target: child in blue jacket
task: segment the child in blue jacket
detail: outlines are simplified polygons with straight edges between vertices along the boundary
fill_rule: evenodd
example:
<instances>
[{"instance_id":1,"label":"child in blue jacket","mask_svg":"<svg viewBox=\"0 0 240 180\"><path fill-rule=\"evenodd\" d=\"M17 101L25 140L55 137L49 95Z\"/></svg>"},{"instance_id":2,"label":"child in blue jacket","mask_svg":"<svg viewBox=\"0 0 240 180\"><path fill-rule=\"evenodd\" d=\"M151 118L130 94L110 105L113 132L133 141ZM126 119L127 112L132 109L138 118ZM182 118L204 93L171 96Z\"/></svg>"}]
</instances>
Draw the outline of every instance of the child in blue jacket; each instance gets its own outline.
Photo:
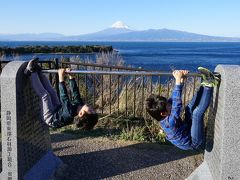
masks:
<instances>
[{"instance_id":1,"label":"child in blue jacket","mask_svg":"<svg viewBox=\"0 0 240 180\"><path fill-rule=\"evenodd\" d=\"M183 77L189 72L186 70L176 70L172 73L175 79L175 86L172 93L172 98L168 99L162 96L152 95L146 100L146 109L149 114L154 118L159 121L162 128L166 135L167 140L177 147L184 150L201 149L204 143L204 124L203 120L204 114L210 103L212 97L213 91L213 87L217 86L219 79L216 74L214 74L205 68L199 67L198 69L202 75L203 80L199 89L190 102L185 108L185 119L183 122L181 118L182 104L182 99Z\"/></svg>"}]
</instances>

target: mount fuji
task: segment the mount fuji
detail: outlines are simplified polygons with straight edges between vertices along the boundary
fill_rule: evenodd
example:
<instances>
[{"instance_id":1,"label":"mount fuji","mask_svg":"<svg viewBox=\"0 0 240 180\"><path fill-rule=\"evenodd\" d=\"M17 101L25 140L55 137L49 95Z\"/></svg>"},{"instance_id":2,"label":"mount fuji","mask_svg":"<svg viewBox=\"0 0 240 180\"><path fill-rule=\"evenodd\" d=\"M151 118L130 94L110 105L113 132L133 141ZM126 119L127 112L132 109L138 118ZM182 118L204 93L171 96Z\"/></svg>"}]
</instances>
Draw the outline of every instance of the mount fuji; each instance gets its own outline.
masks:
<instances>
[{"instance_id":1,"label":"mount fuji","mask_svg":"<svg viewBox=\"0 0 240 180\"><path fill-rule=\"evenodd\" d=\"M125 25L122 21L118 21L116 22L109 28L103 30L96 33L94 34L108 35L112 35L126 33L133 32L133 30L131 30L129 26Z\"/></svg>"},{"instance_id":2,"label":"mount fuji","mask_svg":"<svg viewBox=\"0 0 240 180\"><path fill-rule=\"evenodd\" d=\"M240 42L240 38L228 37L212 36L193 33L182 31L167 29L159 29L137 30L132 29L121 21L117 21L108 28L102 30L94 33L86 34L82 35L66 36L59 34L54 33L32 34L22 34L8 35L0 34L0 41L58 41L131 41L154 42Z\"/></svg>"},{"instance_id":3,"label":"mount fuji","mask_svg":"<svg viewBox=\"0 0 240 180\"><path fill-rule=\"evenodd\" d=\"M72 36L66 37L66 39L71 40L83 40L90 41L88 40L95 41L104 40L108 41L108 39L112 36L116 35L117 36L123 34L134 32L134 31L130 29L130 27L126 25L121 21L117 21L108 28L105 29L97 32L95 33L88 34L84 35Z\"/></svg>"},{"instance_id":4,"label":"mount fuji","mask_svg":"<svg viewBox=\"0 0 240 180\"><path fill-rule=\"evenodd\" d=\"M117 21L110 27L101 31L94 33L83 35L75 36L71 36L65 37L65 40L78 41L132 41L155 42L240 42L240 38L222 37L205 35L193 33L182 31L166 29L159 29L137 30L139 31L135 30L132 29L121 21Z\"/></svg>"}]
</instances>

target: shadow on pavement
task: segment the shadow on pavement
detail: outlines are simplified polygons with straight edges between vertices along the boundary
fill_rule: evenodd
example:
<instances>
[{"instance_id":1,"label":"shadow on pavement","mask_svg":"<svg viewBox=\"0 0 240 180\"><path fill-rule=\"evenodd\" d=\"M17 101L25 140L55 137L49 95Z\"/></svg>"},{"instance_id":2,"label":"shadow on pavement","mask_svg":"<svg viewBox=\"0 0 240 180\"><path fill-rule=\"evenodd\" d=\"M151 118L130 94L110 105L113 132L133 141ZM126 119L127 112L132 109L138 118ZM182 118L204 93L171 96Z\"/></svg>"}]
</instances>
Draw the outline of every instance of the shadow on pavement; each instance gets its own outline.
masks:
<instances>
[{"instance_id":1,"label":"shadow on pavement","mask_svg":"<svg viewBox=\"0 0 240 180\"><path fill-rule=\"evenodd\" d=\"M80 154L68 155L59 157L63 160L64 164L65 163L69 166L67 172L66 177L73 179L97 179L108 178L125 173L157 165L166 163L172 161L178 160L184 158L188 156L192 156L201 153L199 152L187 151L183 151L176 148L172 146L166 145L153 144L145 143L136 144L124 147L93 152Z\"/></svg>"}]
</instances>

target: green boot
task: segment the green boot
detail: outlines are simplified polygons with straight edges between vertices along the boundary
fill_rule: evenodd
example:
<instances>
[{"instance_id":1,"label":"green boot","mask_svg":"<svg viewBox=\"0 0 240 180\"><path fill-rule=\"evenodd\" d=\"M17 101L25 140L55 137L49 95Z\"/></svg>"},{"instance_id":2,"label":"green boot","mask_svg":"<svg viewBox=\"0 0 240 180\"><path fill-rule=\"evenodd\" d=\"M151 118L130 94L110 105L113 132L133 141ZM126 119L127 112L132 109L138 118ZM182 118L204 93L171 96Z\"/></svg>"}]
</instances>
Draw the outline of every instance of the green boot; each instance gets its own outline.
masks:
<instances>
[{"instance_id":1,"label":"green boot","mask_svg":"<svg viewBox=\"0 0 240 180\"><path fill-rule=\"evenodd\" d=\"M198 67L198 71L199 71L202 77L202 81L201 85L208 87L214 87L218 85L220 81L220 74L215 72L211 72L211 71L207 69L202 67Z\"/></svg>"}]
</instances>

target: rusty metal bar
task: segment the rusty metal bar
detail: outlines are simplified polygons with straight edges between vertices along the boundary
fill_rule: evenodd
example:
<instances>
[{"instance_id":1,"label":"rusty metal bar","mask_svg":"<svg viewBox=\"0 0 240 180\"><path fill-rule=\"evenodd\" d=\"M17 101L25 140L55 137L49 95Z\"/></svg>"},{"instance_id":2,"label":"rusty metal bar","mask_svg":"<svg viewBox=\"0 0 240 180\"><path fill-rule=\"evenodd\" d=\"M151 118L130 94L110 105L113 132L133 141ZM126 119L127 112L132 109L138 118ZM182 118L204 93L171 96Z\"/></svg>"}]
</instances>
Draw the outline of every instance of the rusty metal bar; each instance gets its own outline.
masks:
<instances>
[{"instance_id":1,"label":"rusty metal bar","mask_svg":"<svg viewBox=\"0 0 240 180\"><path fill-rule=\"evenodd\" d=\"M152 83L153 79L153 76L151 76L150 79L150 94L152 94L153 86L153 81Z\"/></svg>"},{"instance_id":2,"label":"rusty metal bar","mask_svg":"<svg viewBox=\"0 0 240 180\"><path fill-rule=\"evenodd\" d=\"M162 76L167 77L168 84L167 85L167 96L169 96L170 90L170 85L169 81L172 74L171 72L150 71L146 71L139 69L119 67L112 66L114 67L109 66L92 64L93 70L88 70L91 65L83 63L75 63L78 69L83 65L87 68L84 70L71 70L69 73L77 74L78 80L78 87L80 83L80 76L83 81L85 75L86 97L87 99L88 95L87 91L89 83L86 81L89 80L89 74L93 75L93 104L95 105L97 97L101 98L102 108L99 112L105 113L109 113L108 109L104 108L105 101L104 99L106 94L103 92L110 90L110 97L109 101L110 107L110 114L113 110L112 109L114 104L111 100L113 96L113 92L112 82L115 79L113 75L117 75L117 110L118 116L120 113L120 98L119 100L120 91L124 89L124 78L121 82L121 75L123 75L123 79L125 76L125 82L126 82L125 86L126 90L125 99L125 111L126 109L125 115L127 116L133 113L129 113L128 114L129 107L128 96L130 95L128 89L131 88L127 82L130 76L134 76L133 93L133 112L134 117L141 114L143 115L147 113L144 110L145 90L149 90L149 85L152 94L153 90L156 81L151 77L151 82L147 83L145 76L158 76L158 80L159 87L158 92L160 96L162 93L161 80ZM58 65L61 67L60 65L75 64L73 63L63 63L65 62L60 63L56 62L54 66L49 65L49 68L55 68L51 70L43 70L44 73L55 73L57 74ZM186 75L189 77L193 77L193 88L192 93L194 96L197 81L201 74L195 73L190 73ZM104 88L107 84L104 84L104 75L109 75L109 88ZM100 83L101 83L99 88L100 92L96 94L96 89L98 86L98 81L97 75L101 76ZM139 89L139 97L138 94L137 82L138 75L140 83L142 79L142 88L140 84ZM184 103L186 103L186 85L184 91ZM140 98L140 104L138 105L136 99ZM140 107L141 111L140 114L138 109L136 105ZM48 60L43 62L48 64ZM110 68L111 69L107 71L106 68ZM165 90L166 88L165 84L164 86ZM95 86L97 82L97 87ZM129 70L131 71L124 71ZM117 71L114 70L117 69ZM55 79L58 80L58 78ZM124 96L123 99L124 102ZM54 61L49 61L50 62Z\"/></svg>"},{"instance_id":3,"label":"rusty metal bar","mask_svg":"<svg viewBox=\"0 0 240 180\"><path fill-rule=\"evenodd\" d=\"M134 99L133 102L134 100L133 104L134 102L133 107L133 117L135 117L136 105L136 75L134 75L134 89L133 93L135 94L133 94L134 98L133 96Z\"/></svg>"},{"instance_id":4,"label":"rusty metal bar","mask_svg":"<svg viewBox=\"0 0 240 180\"><path fill-rule=\"evenodd\" d=\"M159 91L159 97L161 94L161 76L158 76L158 80L159 88L158 87Z\"/></svg>"},{"instance_id":5,"label":"rusty metal bar","mask_svg":"<svg viewBox=\"0 0 240 180\"><path fill-rule=\"evenodd\" d=\"M144 76L142 76L142 112L141 110L142 114L142 117L144 115L143 111L144 113Z\"/></svg>"},{"instance_id":6,"label":"rusty metal bar","mask_svg":"<svg viewBox=\"0 0 240 180\"><path fill-rule=\"evenodd\" d=\"M88 97L88 91L87 93L88 89L87 81L88 79L88 74L85 74L85 100L87 103ZM87 65L86 68L87 70Z\"/></svg>"},{"instance_id":7,"label":"rusty metal bar","mask_svg":"<svg viewBox=\"0 0 240 180\"><path fill-rule=\"evenodd\" d=\"M119 117L119 94L120 96L119 91L119 86L120 82L119 84L120 80L120 75L118 75L117 80L117 113Z\"/></svg>"},{"instance_id":8,"label":"rusty metal bar","mask_svg":"<svg viewBox=\"0 0 240 180\"><path fill-rule=\"evenodd\" d=\"M96 95L95 90L96 92L96 77L94 73L93 78L93 105L95 108ZM95 66L94 69L95 71Z\"/></svg>"},{"instance_id":9,"label":"rusty metal bar","mask_svg":"<svg viewBox=\"0 0 240 180\"><path fill-rule=\"evenodd\" d=\"M112 92L111 85L112 77L110 73L109 78L109 92L110 90L109 95L109 105L110 115L111 113L111 97L112 99L111 94L111 90ZM110 68L110 71L112 71L112 68Z\"/></svg>"},{"instance_id":10,"label":"rusty metal bar","mask_svg":"<svg viewBox=\"0 0 240 180\"><path fill-rule=\"evenodd\" d=\"M87 66L91 67L92 66L96 67L109 68L120 69L125 70L144 71L149 71L147 70L146 70L138 68L134 68L128 67L118 66L104 65L93 63L89 63L73 62L62 62L65 64L71 64L76 65Z\"/></svg>"},{"instance_id":11,"label":"rusty metal bar","mask_svg":"<svg viewBox=\"0 0 240 180\"><path fill-rule=\"evenodd\" d=\"M167 82L167 97L169 97L170 93L169 81L170 79L168 75Z\"/></svg>"},{"instance_id":12,"label":"rusty metal bar","mask_svg":"<svg viewBox=\"0 0 240 180\"><path fill-rule=\"evenodd\" d=\"M77 74L77 84L79 88L80 85L80 74ZM77 65L77 69L81 68L79 67L81 66Z\"/></svg>"},{"instance_id":13,"label":"rusty metal bar","mask_svg":"<svg viewBox=\"0 0 240 180\"><path fill-rule=\"evenodd\" d=\"M167 72L151 71L152 72L148 71L110 71L88 70L72 70L66 73L81 74L92 74L109 75L137 75L142 76L140 75L151 76L160 76L158 75L172 76L172 74L171 72ZM47 73L57 73L57 70L42 70L42 72ZM201 76L200 74L196 73L190 73L185 76Z\"/></svg>"},{"instance_id":14,"label":"rusty metal bar","mask_svg":"<svg viewBox=\"0 0 240 180\"><path fill-rule=\"evenodd\" d=\"M101 89L102 87L101 92L101 99L102 111L102 115L103 113L104 108L103 101L103 75L101 75ZM103 66L102 69L103 71Z\"/></svg>"},{"instance_id":15,"label":"rusty metal bar","mask_svg":"<svg viewBox=\"0 0 240 180\"><path fill-rule=\"evenodd\" d=\"M127 116L128 115L127 110L128 110L127 101L128 103L127 98L127 92L128 88L127 90L128 85L127 87L128 81L127 80L127 76L125 77L126 81L125 86L126 90L125 97L125 115Z\"/></svg>"},{"instance_id":16,"label":"rusty metal bar","mask_svg":"<svg viewBox=\"0 0 240 180\"><path fill-rule=\"evenodd\" d=\"M57 92L59 98L60 95L59 88L59 78L58 74L55 74L55 88ZM56 69L60 68L59 67L59 62L57 58L55 58L53 62L55 70Z\"/></svg>"}]
</instances>

